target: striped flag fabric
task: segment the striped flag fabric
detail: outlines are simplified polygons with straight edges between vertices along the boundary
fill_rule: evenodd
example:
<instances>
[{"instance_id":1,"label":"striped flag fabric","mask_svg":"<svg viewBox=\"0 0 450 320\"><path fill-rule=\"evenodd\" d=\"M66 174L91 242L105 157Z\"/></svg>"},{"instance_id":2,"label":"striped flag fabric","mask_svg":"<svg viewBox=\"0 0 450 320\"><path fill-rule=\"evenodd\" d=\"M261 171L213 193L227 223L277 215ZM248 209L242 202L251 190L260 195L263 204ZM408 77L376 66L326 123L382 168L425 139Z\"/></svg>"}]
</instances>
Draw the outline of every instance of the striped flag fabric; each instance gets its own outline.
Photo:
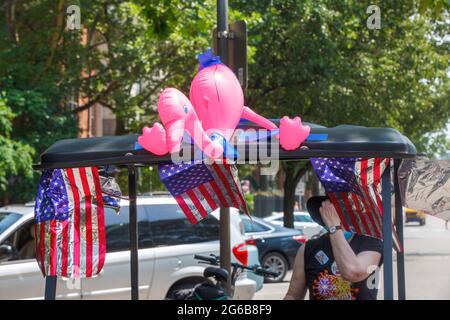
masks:
<instances>
[{"instance_id":1,"label":"striped flag fabric","mask_svg":"<svg viewBox=\"0 0 450 320\"><path fill-rule=\"evenodd\" d=\"M382 216L381 177L384 171L390 164L390 158L373 158L369 159L359 158L311 158L312 165L330 200L333 204L342 221L343 228L348 231L381 239L383 238L382 231ZM394 224L392 221L393 229L393 239L396 250L401 250L399 240L394 228Z\"/></svg>"},{"instance_id":2,"label":"striped flag fabric","mask_svg":"<svg viewBox=\"0 0 450 320\"><path fill-rule=\"evenodd\" d=\"M98 171L96 167L57 169L47 170L42 173L35 204L35 223L36 259L44 276L55 276L73 278L87 278L98 274L102 269L104 262L106 250L106 244L104 214L104 206Z\"/></svg>"},{"instance_id":3,"label":"striped flag fabric","mask_svg":"<svg viewBox=\"0 0 450 320\"><path fill-rule=\"evenodd\" d=\"M227 163L217 163L207 164L202 162L198 163L194 162L187 162L178 164L173 163L161 164L158 168L161 180L177 202L189 221L193 224L197 223L208 216L207 215L219 207L234 207L248 214L248 209L241 188L237 173L237 169L235 165Z\"/></svg>"}]
</instances>

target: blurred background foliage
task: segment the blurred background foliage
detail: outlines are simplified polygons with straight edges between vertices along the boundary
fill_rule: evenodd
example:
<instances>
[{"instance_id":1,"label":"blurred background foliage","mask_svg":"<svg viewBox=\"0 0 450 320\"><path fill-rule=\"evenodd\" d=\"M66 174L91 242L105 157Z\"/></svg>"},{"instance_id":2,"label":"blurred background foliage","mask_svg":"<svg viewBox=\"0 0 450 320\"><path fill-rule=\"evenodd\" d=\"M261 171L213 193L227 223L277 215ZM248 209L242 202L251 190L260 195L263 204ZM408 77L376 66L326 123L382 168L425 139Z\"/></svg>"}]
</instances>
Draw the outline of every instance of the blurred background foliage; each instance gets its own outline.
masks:
<instances>
[{"instance_id":1,"label":"blurred background foliage","mask_svg":"<svg viewBox=\"0 0 450 320\"><path fill-rule=\"evenodd\" d=\"M117 0L4 0L0 7L0 203L33 200L39 174L32 171L31 164L38 161L39 154L58 139L77 136L77 114L97 103L109 108L116 116L116 134L137 133L144 126L157 120L156 105L158 94L163 87L174 86L188 94L190 82L197 69L196 55L211 46L211 34L216 22L216 1L144 0L121 1ZM449 34L450 19L448 2L444 0L389 0L380 2L381 26L380 30L371 30L366 26L368 2L358 1L304 0L230 0L230 21L245 19L249 27L249 85L246 95L246 104L265 116L301 115L303 120L329 126L344 124L392 127L409 137L421 151L431 155L448 152L450 141L445 129L450 117ZM281 169L285 174L281 186L274 180L271 187L280 187L292 195L297 181L309 170L307 162L281 164ZM142 171L140 191L145 192L162 188L155 168ZM66 7L77 4L81 10L81 30L68 30L66 26ZM251 179L253 167L242 167L241 176ZM266 191L266 183L262 180L251 184L256 189ZM136 84L139 88L138 94L130 94ZM82 96L83 103L75 103Z\"/></svg>"}]
</instances>

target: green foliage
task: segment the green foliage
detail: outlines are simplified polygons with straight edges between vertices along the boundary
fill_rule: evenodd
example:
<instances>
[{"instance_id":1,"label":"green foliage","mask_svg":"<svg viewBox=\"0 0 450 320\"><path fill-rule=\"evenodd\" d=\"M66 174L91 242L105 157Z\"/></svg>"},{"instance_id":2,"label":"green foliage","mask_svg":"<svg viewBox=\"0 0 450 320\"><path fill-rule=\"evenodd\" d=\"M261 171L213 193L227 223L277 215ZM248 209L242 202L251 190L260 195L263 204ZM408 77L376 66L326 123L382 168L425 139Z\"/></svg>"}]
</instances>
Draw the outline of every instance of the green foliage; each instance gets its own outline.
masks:
<instances>
[{"instance_id":1,"label":"green foliage","mask_svg":"<svg viewBox=\"0 0 450 320\"><path fill-rule=\"evenodd\" d=\"M25 1L15 1L15 8L10 15L3 13L0 18L0 82L2 117L1 123L0 180L0 203L29 201L34 197L38 180L40 174L32 170L32 163L37 163L39 154L57 140L62 138L75 136L77 132L74 114L67 112L66 102L74 92L68 89L75 73L73 69L67 68L71 76L64 74L63 69L66 62L63 58L71 48L67 46L61 46L61 51L54 50L52 43L59 44L59 39L54 40L52 36L55 30L52 25L55 21L55 12L48 8L54 8L56 1L36 1L32 3Z\"/></svg>"},{"instance_id":2,"label":"green foliage","mask_svg":"<svg viewBox=\"0 0 450 320\"><path fill-rule=\"evenodd\" d=\"M444 129L450 116L448 62L450 58L448 41L443 43L439 41L448 31L448 20L434 20L428 15L415 15L415 9L409 1L388 1L380 4L381 18L381 30L372 30L366 27L366 21L369 16L366 12L367 4L363 2L273 0L269 1L258 1L232 2L236 9L252 15L259 14L260 18L250 22L249 44L255 48L254 63L249 66L249 89L247 94L249 106L269 116L301 114L303 120L329 126L344 124L356 124L370 126L386 126L395 128L410 138L417 146L420 151L427 151L430 141L426 134Z\"/></svg>"},{"instance_id":3,"label":"green foliage","mask_svg":"<svg viewBox=\"0 0 450 320\"><path fill-rule=\"evenodd\" d=\"M6 192L9 184L12 177L21 175L28 179L32 177L32 172L31 168L32 158L34 151L30 146L15 140L11 139L12 123L15 115L6 103L6 98L0 93L0 192Z\"/></svg>"},{"instance_id":4,"label":"green foliage","mask_svg":"<svg viewBox=\"0 0 450 320\"><path fill-rule=\"evenodd\" d=\"M161 181L158 173L157 166L150 166L148 167L137 167L136 175L137 181L137 194L141 195L146 194L157 192L168 192L164 185ZM128 172L127 168L122 168L117 176L117 180L121 188L122 194L128 195Z\"/></svg>"},{"instance_id":5,"label":"green foliage","mask_svg":"<svg viewBox=\"0 0 450 320\"><path fill-rule=\"evenodd\" d=\"M4 201L27 201L33 199L40 174L32 171L32 164L38 161L38 155L54 142L60 139L73 136L76 132L76 126L73 119L63 115L58 108L52 108L43 94L32 90L19 90L5 86L1 102L2 116L0 134L2 145L0 153L0 198Z\"/></svg>"},{"instance_id":6,"label":"green foliage","mask_svg":"<svg viewBox=\"0 0 450 320\"><path fill-rule=\"evenodd\" d=\"M95 76L87 77L79 81L79 89L92 97L91 101L98 101L113 111L120 122L118 134L140 131L143 124L154 122L157 117L155 110L159 91L168 86L175 86L188 93L190 82L197 68L196 54L211 45L210 33L215 21L214 1L111 1L106 4L99 1L81 1L81 7L84 14L84 26L90 30L94 30L91 40L104 46L106 50L97 50L96 46L80 49L80 58L78 62L81 69L97 70ZM137 85L140 89L132 95L129 91Z\"/></svg>"},{"instance_id":7,"label":"green foliage","mask_svg":"<svg viewBox=\"0 0 450 320\"><path fill-rule=\"evenodd\" d=\"M245 193L244 196L249 212L251 215L254 211L254 195L250 193Z\"/></svg>"},{"instance_id":8,"label":"green foliage","mask_svg":"<svg viewBox=\"0 0 450 320\"><path fill-rule=\"evenodd\" d=\"M418 9L418 12L423 15L424 14L429 14L431 17L436 18L441 18L444 13L450 9L450 2L447 0L416 0Z\"/></svg>"}]
</instances>

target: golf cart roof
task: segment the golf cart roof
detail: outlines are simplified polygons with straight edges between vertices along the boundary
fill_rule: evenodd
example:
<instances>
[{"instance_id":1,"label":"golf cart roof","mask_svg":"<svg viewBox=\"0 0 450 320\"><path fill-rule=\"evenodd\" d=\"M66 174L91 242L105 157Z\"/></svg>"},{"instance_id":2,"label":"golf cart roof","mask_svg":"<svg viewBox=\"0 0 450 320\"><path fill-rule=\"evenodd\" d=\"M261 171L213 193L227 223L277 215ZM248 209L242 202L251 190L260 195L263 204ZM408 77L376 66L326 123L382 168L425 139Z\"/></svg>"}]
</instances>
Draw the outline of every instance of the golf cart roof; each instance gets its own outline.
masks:
<instances>
[{"instance_id":1,"label":"golf cart roof","mask_svg":"<svg viewBox=\"0 0 450 320\"><path fill-rule=\"evenodd\" d=\"M367 157L414 158L417 154L416 148L410 140L392 128L373 128L350 125L340 125L332 128L328 128L313 124L309 124L311 128L311 137L321 137L317 139L307 139L300 148L290 151L279 149L279 160L290 160L307 159L313 157ZM135 150L138 134L120 136L109 136L90 138L66 139L58 141L48 148L40 157L40 163L36 165L34 169L41 169L114 165L126 165L137 164L150 165L170 161L170 155L160 156L155 155L145 150ZM245 153L240 152L240 160L247 160L249 152L254 151L258 148L258 141L245 143ZM258 130L258 127L248 122L241 122L239 128L244 129L254 128Z\"/></svg>"}]
</instances>

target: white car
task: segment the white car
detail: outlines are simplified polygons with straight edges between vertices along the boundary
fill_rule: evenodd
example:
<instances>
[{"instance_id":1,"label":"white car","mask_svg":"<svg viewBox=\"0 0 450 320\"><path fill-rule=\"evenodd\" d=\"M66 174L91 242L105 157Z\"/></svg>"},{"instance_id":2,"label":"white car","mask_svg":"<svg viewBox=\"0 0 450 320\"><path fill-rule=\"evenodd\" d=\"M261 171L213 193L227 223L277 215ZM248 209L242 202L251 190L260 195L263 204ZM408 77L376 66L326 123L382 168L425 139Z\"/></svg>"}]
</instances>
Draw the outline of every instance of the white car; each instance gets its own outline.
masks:
<instances>
[{"instance_id":1,"label":"white car","mask_svg":"<svg viewBox=\"0 0 450 320\"><path fill-rule=\"evenodd\" d=\"M194 258L194 254L208 255L212 253L219 256L219 214L218 210L196 225L191 225L171 196L160 196L156 197L138 197L139 253L139 299L163 299L169 296L173 290L191 287L203 280L203 272L205 265L199 264ZM34 221L33 204L29 205L0 207L0 299L43 299L45 282L34 256L34 241L32 227ZM57 288L57 299L130 299L130 262L128 216L128 201L122 201L120 215L116 214L114 210L105 207L105 219L107 239L107 250L104 267L101 273L94 278L77 280L65 279L58 279ZM250 245L246 247L241 222L237 210L231 210L231 231L232 261L237 262L246 258L253 260L258 258L257 248ZM234 299L252 299L256 290L256 283L243 272L236 282Z\"/></svg>"},{"instance_id":2,"label":"white car","mask_svg":"<svg viewBox=\"0 0 450 320\"><path fill-rule=\"evenodd\" d=\"M294 211L294 228L303 231L305 236L308 240L319 236L326 231L322 226L315 222L307 212ZM284 212L274 212L271 216L265 217L264 220L280 226L284 226L283 220Z\"/></svg>"}]
</instances>

